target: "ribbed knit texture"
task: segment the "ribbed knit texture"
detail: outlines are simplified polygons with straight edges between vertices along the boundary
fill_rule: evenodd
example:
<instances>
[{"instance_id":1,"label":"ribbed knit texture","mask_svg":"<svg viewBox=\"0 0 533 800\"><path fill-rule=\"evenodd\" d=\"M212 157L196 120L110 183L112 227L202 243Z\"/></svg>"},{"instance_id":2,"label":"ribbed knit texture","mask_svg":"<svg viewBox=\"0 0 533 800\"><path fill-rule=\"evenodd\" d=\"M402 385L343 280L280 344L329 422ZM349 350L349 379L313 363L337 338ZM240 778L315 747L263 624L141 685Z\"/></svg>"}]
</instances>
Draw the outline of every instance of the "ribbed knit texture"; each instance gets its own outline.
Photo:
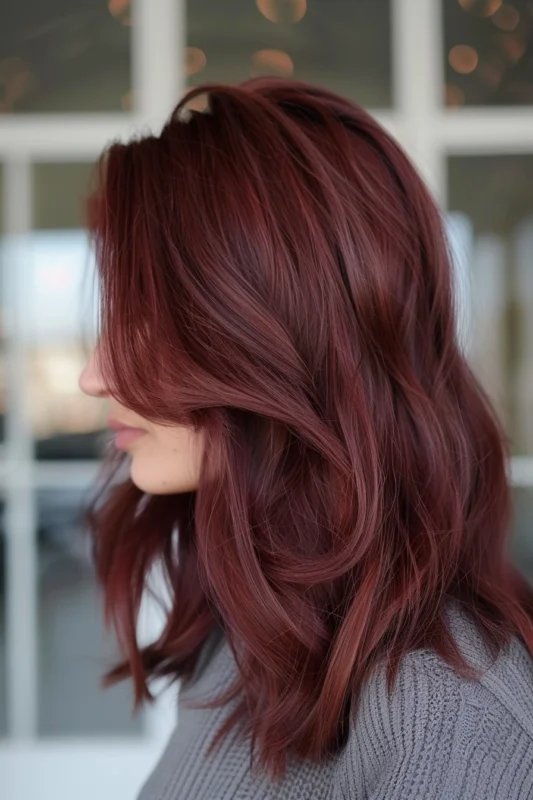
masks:
<instances>
[{"instance_id":1,"label":"ribbed knit texture","mask_svg":"<svg viewBox=\"0 0 533 800\"><path fill-rule=\"evenodd\" d=\"M340 800L533 800L533 661L524 645L516 638L494 663L472 623L455 603L448 608L451 627L460 648L469 662L485 671L480 681L463 680L431 650L416 650L404 658L393 694L388 695L384 668L376 671L364 689L346 747L332 760L320 765L290 759L285 781L275 785L266 776L254 777L250 770L249 742L235 728L211 756L206 757L206 748L230 708L194 711L183 707L183 699L214 697L235 678L236 665L225 639L209 643L195 680L181 690L178 723L156 768L141 791L139 800Z\"/></svg>"}]
</instances>

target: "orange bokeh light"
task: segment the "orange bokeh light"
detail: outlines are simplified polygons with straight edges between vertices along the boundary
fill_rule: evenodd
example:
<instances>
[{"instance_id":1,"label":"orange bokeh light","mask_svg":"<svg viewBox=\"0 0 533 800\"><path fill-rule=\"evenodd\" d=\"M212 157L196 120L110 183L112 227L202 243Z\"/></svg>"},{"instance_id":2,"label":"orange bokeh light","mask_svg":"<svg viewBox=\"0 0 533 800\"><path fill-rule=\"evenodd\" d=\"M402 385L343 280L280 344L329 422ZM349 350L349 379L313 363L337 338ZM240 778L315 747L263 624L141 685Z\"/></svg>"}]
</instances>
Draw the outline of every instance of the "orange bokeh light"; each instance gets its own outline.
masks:
<instances>
[{"instance_id":1,"label":"orange bokeh light","mask_svg":"<svg viewBox=\"0 0 533 800\"><path fill-rule=\"evenodd\" d=\"M465 99L465 94L463 90L456 86L451 84L446 84L446 105L449 107L458 107L464 105Z\"/></svg>"},{"instance_id":2,"label":"orange bokeh light","mask_svg":"<svg viewBox=\"0 0 533 800\"><path fill-rule=\"evenodd\" d=\"M282 75L291 75L294 70L294 65L292 60L288 54L282 51L273 49L264 49L252 54L252 63L255 69L273 71Z\"/></svg>"},{"instance_id":3,"label":"orange bokeh light","mask_svg":"<svg viewBox=\"0 0 533 800\"><path fill-rule=\"evenodd\" d=\"M478 63L479 58L477 52L473 47L466 45L456 45L450 49L448 58L450 66L457 72L461 74L468 74L474 71Z\"/></svg>"},{"instance_id":4,"label":"orange bokeh light","mask_svg":"<svg viewBox=\"0 0 533 800\"><path fill-rule=\"evenodd\" d=\"M130 0L109 0L108 6L110 13L114 16L118 16L127 10L130 4Z\"/></svg>"},{"instance_id":5,"label":"orange bokeh light","mask_svg":"<svg viewBox=\"0 0 533 800\"><path fill-rule=\"evenodd\" d=\"M185 70L188 77L201 71L205 66L207 62L207 59L204 51L196 47L186 47L185 52Z\"/></svg>"},{"instance_id":6,"label":"orange bokeh light","mask_svg":"<svg viewBox=\"0 0 533 800\"><path fill-rule=\"evenodd\" d=\"M516 8L509 4L502 4L495 13L492 14L491 19L496 26L502 30L508 32L512 31L517 27L520 20L520 14Z\"/></svg>"},{"instance_id":7,"label":"orange bokeh light","mask_svg":"<svg viewBox=\"0 0 533 800\"><path fill-rule=\"evenodd\" d=\"M284 22L297 23L305 16L307 9L307 0L256 0L256 4L258 9L263 15L268 20L275 23L280 23Z\"/></svg>"}]
</instances>

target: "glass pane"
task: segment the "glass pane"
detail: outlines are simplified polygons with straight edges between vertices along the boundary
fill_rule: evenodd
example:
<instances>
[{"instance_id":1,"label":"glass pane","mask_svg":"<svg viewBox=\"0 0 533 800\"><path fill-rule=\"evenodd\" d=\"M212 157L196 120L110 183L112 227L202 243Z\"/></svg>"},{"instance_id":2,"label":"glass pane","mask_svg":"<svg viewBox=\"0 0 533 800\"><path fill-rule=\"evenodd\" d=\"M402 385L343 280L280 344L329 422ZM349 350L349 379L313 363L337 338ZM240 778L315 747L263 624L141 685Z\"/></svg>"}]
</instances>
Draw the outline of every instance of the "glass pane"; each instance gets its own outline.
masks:
<instances>
[{"instance_id":1,"label":"glass pane","mask_svg":"<svg viewBox=\"0 0 533 800\"><path fill-rule=\"evenodd\" d=\"M507 2L500 0L443 0L444 21L445 95L446 102L448 106L511 105L525 105L533 103L533 4L528 0L514 0Z\"/></svg>"},{"instance_id":2,"label":"glass pane","mask_svg":"<svg viewBox=\"0 0 533 800\"><path fill-rule=\"evenodd\" d=\"M4 7L0 29L0 113L25 112L71 112L118 111L127 108L131 98L130 49L130 0L112 0L108 2L91 0L29 0L29 2L10 2Z\"/></svg>"},{"instance_id":3,"label":"glass pane","mask_svg":"<svg viewBox=\"0 0 533 800\"><path fill-rule=\"evenodd\" d=\"M513 560L529 581L533 584L533 488L514 487L513 493L515 512L515 522L513 536L511 544Z\"/></svg>"},{"instance_id":4,"label":"glass pane","mask_svg":"<svg viewBox=\"0 0 533 800\"><path fill-rule=\"evenodd\" d=\"M130 682L123 682L104 691L100 685L101 675L115 662L116 650L113 636L103 634L101 594L95 583L88 536L79 523L80 505L83 493L59 489L38 492L38 583L39 677L39 731L41 735L138 735L142 729L142 715L132 718L132 694Z\"/></svg>"},{"instance_id":5,"label":"glass pane","mask_svg":"<svg viewBox=\"0 0 533 800\"><path fill-rule=\"evenodd\" d=\"M514 454L533 454L533 300L533 266L531 260L533 245L533 155L506 155L502 156L458 156L449 158L449 207L462 214L471 231L467 261L471 266L469 300L472 316L470 357L475 371L491 396L510 436Z\"/></svg>"},{"instance_id":6,"label":"glass pane","mask_svg":"<svg viewBox=\"0 0 533 800\"><path fill-rule=\"evenodd\" d=\"M209 81L237 82L256 74L282 74L320 84L351 97L362 105L370 107L388 107L392 105L390 0L359 0L352 2L341 0L229 0L190 0L187 4L187 32L186 71L191 85Z\"/></svg>"},{"instance_id":7,"label":"glass pane","mask_svg":"<svg viewBox=\"0 0 533 800\"><path fill-rule=\"evenodd\" d=\"M0 497L0 737L7 735L7 688L6 665L6 552L4 516L5 505L3 497Z\"/></svg>"},{"instance_id":8,"label":"glass pane","mask_svg":"<svg viewBox=\"0 0 533 800\"><path fill-rule=\"evenodd\" d=\"M5 625L6 621L5 612L6 605L5 600L6 587L5 574L6 552L4 518L4 501L0 496L0 737L7 734L6 653ZM4 214L3 201L3 174L2 167L0 163L0 442L4 437L5 405L4 380L4 337L2 321L3 303L3 278L2 239Z\"/></svg>"},{"instance_id":9,"label":"glass pane","mask_svg":"<svg viewBox=\"0 0 533 800\"><path fill-rule=\"evenodd\" d=\"M1 444L4 439L5 431L5 390L4 351L4 303L3 280L3 269L4 269L2 240L4 229L4 196L3 173L3 165L0 163L0 455L2 446Z\"/></svg>"},{"instance_id":10,"label":"glass pane","mask_svg":"<svg viewBox=\"0 0 533 800\"><path fill-rule=\"evenodd\" d=\"M78 379L90 348L95 306L93 268L86 234L83 229L83 205L93 168L91 164L67 163L34 164L34 226L28 256L28 290L25 300L27 306L24 318L26 322L25 338L28 346L30 408L37 458L48 459L91 458L100 456L107 411L106 404L99 399L87 397L79 390Z\"/></svg>"}]
</instances>

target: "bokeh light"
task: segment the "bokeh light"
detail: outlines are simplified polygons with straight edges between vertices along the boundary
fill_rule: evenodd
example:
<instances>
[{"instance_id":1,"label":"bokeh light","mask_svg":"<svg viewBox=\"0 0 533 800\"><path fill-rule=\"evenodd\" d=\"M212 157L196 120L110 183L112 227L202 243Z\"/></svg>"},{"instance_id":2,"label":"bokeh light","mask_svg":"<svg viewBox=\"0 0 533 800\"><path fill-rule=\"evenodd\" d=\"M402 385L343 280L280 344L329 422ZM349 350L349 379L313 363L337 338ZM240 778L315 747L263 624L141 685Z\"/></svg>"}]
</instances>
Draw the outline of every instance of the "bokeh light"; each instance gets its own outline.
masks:
<instances>
[{"instance_id":1,"label":"bokeh light","mask_svg":"<svg viewBox=\"0 0 533 800\"><path fill-rule=\"evenodd\" d=\"M449 53L449 64L455 71L461 74L468 74L474 71L478 63L478 55L476 50L472 47L468 45L457 45L452 47Z\"/></svg>"},{"instance_id":2,"label":"bokeh light","mask_svg":"<svg viewBox=\"0 0 533 800\"><path fill-rule=\"evenodd\" d=\"M189 47L191 46L185 48L185 70L187 76L191 76L201 71L206 66L207 60L204 51L197 47Z\"/></svg>"},{"instance_id":3,"label":"bokeh light","mask_svg":"<svg viewBox=\"0 0 533 800\"><path fill-rule=\"evenodd\" d=\"M520 20L520 14L516 8L509 4L502 4L495 13L492 14L491 18L493 23L502 30L508 32L515 30Z\"/></svg>"},{"instance_id":4,"label":"bokeh light","mask_svg":"<svg viewBox=\"0 0 533 800\"><path fill-rule=\"evenodd\" d=\"M278 24L285 23L297 23L305 16L307 9L307 0L256 0L257 7L263 16L270 21Z\"/></svg>"},{"instance_id":5,"label":"bokeh light","mask_svg":"<svg viewBox=\"0 0 533 800\"><path fill-rule=\"evenodd\" d=\"M451 84L446 84L446 105L450 107L459 107L464 105L465 99L465 95L464 91L455 85Z\"/></svg>"},{"instance_id":6,"label":"bokeh light","mask_svg":"<svg viewBox=\"0 0 533 800\"><path fill-rule=\"evenodd\" d=\"M263 49L253 54L252 58L252 62L254 74L266 72L269 73L275 73L287 76L292 74L294 70L294 65L290 56L286 53L282 51L274 49Z\"/></svg>"}]
</instances>

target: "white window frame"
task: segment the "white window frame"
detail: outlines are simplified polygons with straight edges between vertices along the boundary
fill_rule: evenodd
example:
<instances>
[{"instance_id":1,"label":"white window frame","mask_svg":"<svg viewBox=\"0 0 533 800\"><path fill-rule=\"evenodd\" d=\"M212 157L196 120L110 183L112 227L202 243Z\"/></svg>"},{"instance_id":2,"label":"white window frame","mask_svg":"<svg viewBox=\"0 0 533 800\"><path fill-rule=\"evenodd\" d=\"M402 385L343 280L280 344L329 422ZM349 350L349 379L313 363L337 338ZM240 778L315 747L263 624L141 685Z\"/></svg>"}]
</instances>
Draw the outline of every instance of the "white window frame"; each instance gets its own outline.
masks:
<instances>
[{"instance_id":1,"label":"white window frame","mask_svg":"<svg viewBox=\"0 0 533 800\"><path fill-rule=\"evenodd\" d=\"M134 111L130 114L26 114L0 119L0 158L4 173L4 231L10 269L4 271L4 293L6 308L6 336L5 345L7 402L6 437L1 451L0 488L6 499L7 574L7 662L9 739L0 743L0 774L5 774L3 759L38 749L43 759L50 758L54 744L37 739L37 663L36 530L35 488L85 487L96 471L96 463L70 462L65 470L62 465L33 461L24 376L25 356L21 340L20 300L23 290L22 269L15 268L22 255L18 244L32 229L31 164L36 161L93 161L110 140L127 137L135 131L159 128L184 88L185 0L132 0L135 25L131 28ZM392 63L394 108L372 112L407 150L442 206L446 206L446 159L452 154L512 154L533 152L533 107L447 109L442 102L444 82L442 53L444 44L442 5L446 0L391 0L392 26ZM510 479L513 485L533 487L533 456L511 458ZM159 747L170 726L157 707L147 716L151 742ZM86 739L83 746L94 755L101 740Z\"/></svg>"}]
</instances>

